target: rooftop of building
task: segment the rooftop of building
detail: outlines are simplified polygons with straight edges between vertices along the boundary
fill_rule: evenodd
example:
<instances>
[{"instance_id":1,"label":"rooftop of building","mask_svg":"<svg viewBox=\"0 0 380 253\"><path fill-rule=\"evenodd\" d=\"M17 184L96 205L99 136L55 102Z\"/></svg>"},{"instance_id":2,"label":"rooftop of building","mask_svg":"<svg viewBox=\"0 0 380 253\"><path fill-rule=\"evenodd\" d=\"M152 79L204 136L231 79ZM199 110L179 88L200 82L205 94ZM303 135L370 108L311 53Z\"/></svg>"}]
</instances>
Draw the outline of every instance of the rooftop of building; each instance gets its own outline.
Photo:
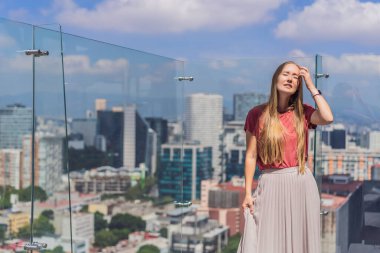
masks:
<instances>
[{"instance_id":1,"label":"rooftop of building","mask_svg":"<svg viewBox=\"0 0 380 253\"><path fill-rule=\"evenodd\" d=\"M380 245L375 245L357 244L351 244L349 249L348 253L380 253Z\"/></svg>"},{"instance_id":2,"label":"rooftop of building","mask_svg":"<svg viewBox=\"0 0 380 253\"><path fill-rule=\"evenodd\" d=\"M218 185L220 189L231 191L245 191L245 183L243 178L235 177L233 177L230 181L223 183L222 183ZM257 180L253 180L252 185L252 190L256 189L257 187L258 182Z\"/></svg>"},{"instance_id":3,"label":"rooftop of building","mask_svg":"<svg viewBox=\"0 0 380 253\"><path fill-rule=\"evenodd\" d=\"M347 196L352 193L354 192L363 185L363 182L354 180L352 178L349 174L333 174L331 175L326 175L322 176L322 192L329 194L332 194L340 196Z\"/></svg>"},{"instance_id":4,"label":"rooftop of building","mask_svg":"<svg viewBox=\"0 0 380 253\"><path fill-rule=\"evenodd\" d=\"M334 211L339 208L347 201L348 197L338 196L333 195L324 193L322 193L321 196L321 208L325 210Z\"/></svg>"}]
</instances>

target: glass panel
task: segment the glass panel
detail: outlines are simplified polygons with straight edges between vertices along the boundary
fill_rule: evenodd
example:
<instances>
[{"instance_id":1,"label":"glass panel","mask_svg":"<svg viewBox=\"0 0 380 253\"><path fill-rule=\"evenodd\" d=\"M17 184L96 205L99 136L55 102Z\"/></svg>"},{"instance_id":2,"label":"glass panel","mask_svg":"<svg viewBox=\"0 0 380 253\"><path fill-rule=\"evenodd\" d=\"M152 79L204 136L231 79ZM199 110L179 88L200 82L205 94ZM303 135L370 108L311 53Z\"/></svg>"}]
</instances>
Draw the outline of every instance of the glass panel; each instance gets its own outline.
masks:
<instances>
[{"instance_id":1,"label":"glass panel","mask_svg":"<svg viewBox=\"0 0 380 253\"><path fill-rule=\"evenodd\" d=\"M172 201L183 202L182 166L183 112L183 85L174 78L183 75L183 62L70 35L64 34L64 62L66 77L64 82L61 60L60 32L43 28L35 28L35 48L49 51L49 55L35 58L36 107L35 162L34 241L46 243L49 250L62 248L65 252L89 252L91 248L120 247L136 251L146 243L162 247L172 227L177 227L183 212L175 208ZM31 185L32 93L32 58L17 50L32 49L32 26L1 20L1 79L2 91L0 103L1 108L0 129L4 146L1 150L0 168L6 178L1 178L1 238L8 239L24 238L24 242L6 241L7 247L18 247L19 251L29 239L31 207L30 191L20 189ZM65 85L68 120L68 153L65 152L65 112L63 83ZM17 213L17 229L9 220ZM177 175L176 179L166 172L173 167ZM5 141L13 140L21 143L10 147ZM134 243L126 246L125 241L128 237ZM4 187L10 184L16 189ZM143 231L150 233L141 237Z\"/></svg>"},{"instance_id":2,"label":"glass panel","mask_svg":"<svg viewBox=\"0 0 380 253\"><path fill-rule=\"evenodd\" d=\"M49 250L61 247L66 251L71 251L70 232L70 207L66 160L66 130L63 85L62 61L61 56L61 37L59 32L50 30L43 28L35 27L35 48L44 52L48 51L48 55L44 54L35 57L35 106L36 124L34 141L35 145L34 192L34 208L33 241L47 244ZM39 194L46 196L46 199L40 199Z\"/></svg>"},{"instance_id":3,"label":"glass panel","mask_svg":"<svg viewBox=\"0 0 380 253\"><path fill-rule=\"evenodd\" d=\"M128 249L135 252L145 244L160 245L163 238L145 242L142 232L149 232L153 238L159 234L167 235L170 224L178 219L178 214L173 204L174 200L181 201L181 142L182 138L181 117L181 86L176 80L177 72L183 72L183 63L175 60L74 36L64 34L64 59L69 123L69 158L73 211L72 215L73 235L75 239L84 238L89 240L89 245L100 248L115 246ZM86 233L80 229L84 226L90 229ZM176 176L169 174L172 169L176 172ZM125 245L128 238L133 244ZM164 210L173 214L168 216Z\"/></svg>"},{"instance_id":4,"label":"glass panel","mask_svg":"<svg viewBox=\"0 0 380 253\"><path fill-rule=\"evenodd\" d=\"M0 87L1 91L0 98L0 215L0 241L13 248L19 250L23 250L23 244L22 240L29 241L30 228L29 224L31 207L30 203L31 197L31 189L30 185L31 177L30 160L31 148L30 141L32 133L32 58L25 55L24 50L32 48L32 26L0 19Z\"/></svg>"},{"instance_id":5,"label":"glass panel","mask_svg":"<svg viewBox=\"0 0 380 253\"><path fill-rule=\"evenodd\" d=\"M379 198L380 180L379 165L380 161L379 142L379 94L378 86L380 78L380 55L343 55L339 57L323 56L323 73L328 73L330 77L321 83L320 88L331 105L334 115L334 124L320 129L321 137L321 167L323 175L322 180L322 208L329 213L323 216L322 225L322 246L323 252L343 252L354 251L362 242L361 251L370 245L379 245L380 231L378 222L380 218Z\"/></svg>"}]
</instances>

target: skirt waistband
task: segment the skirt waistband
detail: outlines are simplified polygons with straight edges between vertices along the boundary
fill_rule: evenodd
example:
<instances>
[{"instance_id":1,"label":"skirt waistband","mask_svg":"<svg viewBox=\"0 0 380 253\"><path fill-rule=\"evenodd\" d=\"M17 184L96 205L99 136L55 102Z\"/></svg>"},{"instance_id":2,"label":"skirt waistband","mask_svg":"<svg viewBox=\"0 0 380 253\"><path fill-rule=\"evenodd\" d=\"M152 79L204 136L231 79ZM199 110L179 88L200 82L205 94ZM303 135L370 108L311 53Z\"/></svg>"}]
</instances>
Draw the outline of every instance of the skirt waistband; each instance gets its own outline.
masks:
<instances>
[{"instance_id":1,"label":"skirt waistband","mask_svg":"<svg viewBox=\"0 0 380 253\"><path fill-rule=\"evenodd\" d=\"M293 173L298 172L299 168L299 166L294 166L296 167L292 167L277 169L265 169L261 171L262 174L266 174L268 173L272 174L276 174ZM305 166L305 170L308 170L307 166L306 168Z\"/></svg>"}]
</instances>

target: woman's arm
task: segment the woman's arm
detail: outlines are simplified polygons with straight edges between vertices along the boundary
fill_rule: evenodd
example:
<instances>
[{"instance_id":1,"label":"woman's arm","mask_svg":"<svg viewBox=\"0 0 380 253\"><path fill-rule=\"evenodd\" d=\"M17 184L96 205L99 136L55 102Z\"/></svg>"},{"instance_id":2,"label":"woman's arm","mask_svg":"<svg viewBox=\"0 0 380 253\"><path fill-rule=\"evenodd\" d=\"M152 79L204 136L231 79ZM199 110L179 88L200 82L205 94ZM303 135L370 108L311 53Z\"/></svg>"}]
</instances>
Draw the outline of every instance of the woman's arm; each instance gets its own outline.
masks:
<instances>
[{"instance_id":1,"label":"woman's arm","mask_svg":"<svg viewBox=\"0 0 380 253\"><path fill-rule=\"evenodd\" d=\"M317 108L311 116L310 122L316 125L325 125L329 124L333 122L333 115L330 107L327 102L322 95L314 95L319 93L313 82L309 72L307 68L305 67L300 67L300 75L304 77L305 83L307 88L310 92L316 102Z\"/></svg>"},{"instance_id":2,"label":"woman's arm","mask_svg":"<svg viewBox=\"0 0 380 253\"><path fill-rule=\"evenodd\" d=\"M253 213L253 209L252 190L252 185L253 177L255 172L257 156L257 144L256 137L253 135L248 131L246 131L246 143L247 149L246 147L245 168L245 197L242 204L242 208L243 210L247 208L249 208L251 213Z\"/></svg>"}]
</instances>

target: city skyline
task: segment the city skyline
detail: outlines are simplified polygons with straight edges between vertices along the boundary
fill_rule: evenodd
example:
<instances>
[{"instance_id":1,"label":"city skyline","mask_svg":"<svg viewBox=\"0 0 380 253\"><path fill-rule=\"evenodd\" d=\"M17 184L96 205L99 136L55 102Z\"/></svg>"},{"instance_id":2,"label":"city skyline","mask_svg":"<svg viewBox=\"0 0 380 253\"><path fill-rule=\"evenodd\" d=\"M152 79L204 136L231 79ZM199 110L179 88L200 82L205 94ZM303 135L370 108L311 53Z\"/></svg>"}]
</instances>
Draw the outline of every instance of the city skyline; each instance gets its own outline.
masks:
<instances>
[{"instance_id":1,"label":"city skyline","mask_svg":"<svg viewBox=\"0 0 380 253\"><path fill-rule=\"evenodd\" d=\"M379 208L380 140L380 82L380 37L378 32L380 7L379 1L347 0L249 0L245 1L159 0L45 0L34 2L3 0L0 4L0 148L0 173L3 177L0 186L0 250L21 247L31 238L28 232L33 221L34 241L47 243L49 249L87 253L97 247L122 253L137 252L146 242L166 252L192 248L213 253L235 244L244 225L240 204L244 197L244 166L245 150L244 115L252 103L261 100L252 99L253 93L268 96L273 72L280 63L289 59L309 69L313 79L333 110L335 123L329 127L319 127L309 135L309 149L308 166L317 172L315 178L321 193L322 245L326 253L347 252L350 246L365 247L380 243ZM31 112L33 91L35 91L36 139L32 146ZM210 181L214 168L212 158L220 165L222 182ZM25 52L32 48L49 51L49 55L34 57ZM30 189L32 161L34 162L35 195L31 198ZM191 100L197 94L218 97L213 101ZM304 88L304 102L314 106L314 101ZM21 114L8 106L25 105ZM64 118L67 111L67 144ZM251 189L257 188L257 173ZM233 120L238 110L240 122ZM235 94L246 94L235 101ZM58 33L61 24L64 34ZM213 125L212 120L223 123ZM202 127L209 129L202 134Z\"/></svg>"}]
</instances>

